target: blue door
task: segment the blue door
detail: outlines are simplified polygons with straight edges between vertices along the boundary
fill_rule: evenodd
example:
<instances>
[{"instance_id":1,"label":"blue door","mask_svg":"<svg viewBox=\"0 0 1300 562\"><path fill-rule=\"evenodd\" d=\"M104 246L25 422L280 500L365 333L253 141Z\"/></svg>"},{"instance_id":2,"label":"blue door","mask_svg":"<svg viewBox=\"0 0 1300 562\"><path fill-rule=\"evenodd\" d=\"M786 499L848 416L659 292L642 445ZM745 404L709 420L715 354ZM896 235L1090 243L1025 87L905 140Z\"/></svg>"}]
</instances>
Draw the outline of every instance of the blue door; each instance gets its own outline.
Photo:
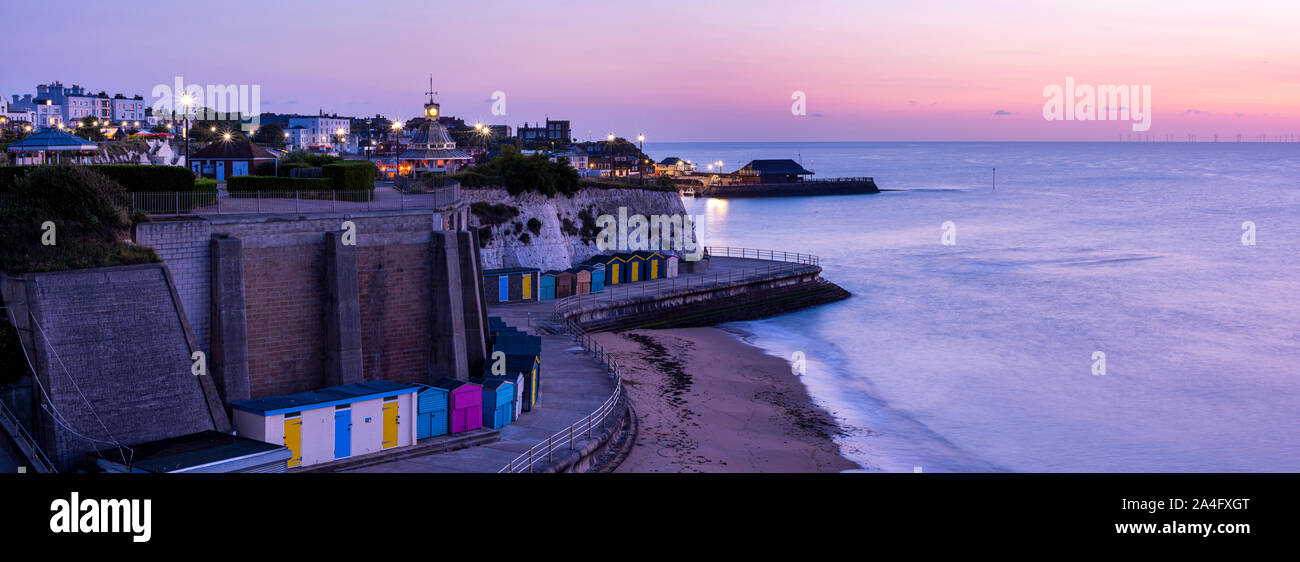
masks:
<instances>
[{"instance_id":1,"label":"blue door","mask_svg":"<svg viewBox=\"0 0 1300 562\"><path fill-rule=\"evenodd\" d=\"M508 276L502 274L499 278L499 302L505 302L509 301L508 282Z\"/></svg>"},{"instance_id":2,"label":"blue door","mask_svg":"<svg viewBox=\"0 0 1300 562\"><path fill-rule=\"evenodd\" d=\"M346 409L336 409L335 414L335 458L342 458L350 456L351 426L351 413L350 408Z\"/></svg>"}]
</instances>

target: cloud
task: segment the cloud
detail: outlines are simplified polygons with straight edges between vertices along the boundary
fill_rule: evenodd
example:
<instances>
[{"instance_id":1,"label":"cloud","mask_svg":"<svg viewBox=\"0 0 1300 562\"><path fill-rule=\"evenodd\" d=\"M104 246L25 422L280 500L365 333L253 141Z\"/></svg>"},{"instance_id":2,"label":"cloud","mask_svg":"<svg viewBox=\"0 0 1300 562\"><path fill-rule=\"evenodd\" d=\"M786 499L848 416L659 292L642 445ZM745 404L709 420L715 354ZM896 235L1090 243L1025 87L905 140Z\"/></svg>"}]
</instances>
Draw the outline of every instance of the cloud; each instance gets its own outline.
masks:
<instances>
[{"instance_id":1,"label":"cloud","mask_svg":"<svg viewBox=\"0 0 1300 562\"><path fill-rule=\"evenodd\" d=\"M815 113L808 116L816 118L824 117L824 114L820 113Z\"/></svg>"},{"instance_id":2,"label":"cloud","mask_svg":"<svg viewBox=\"0 0 1300 562\"><path fill-rule=\"evenodd\" d=\"M998 109L992 114L995 116L1002 116L1013 115L1014 113L1015 112L1010 112L1002 109Z\"/></svg>"},{"instance_id":3,"label":"cloud","mask_svg":"<svg viewBox=\"0 0 1300 562\"><path fill-rule=\"evenodd\" d=\"M1210 112L1195 109L1187 109L1184 114L1191 115L1206 115Z\"/></svg>"}]
</instances>

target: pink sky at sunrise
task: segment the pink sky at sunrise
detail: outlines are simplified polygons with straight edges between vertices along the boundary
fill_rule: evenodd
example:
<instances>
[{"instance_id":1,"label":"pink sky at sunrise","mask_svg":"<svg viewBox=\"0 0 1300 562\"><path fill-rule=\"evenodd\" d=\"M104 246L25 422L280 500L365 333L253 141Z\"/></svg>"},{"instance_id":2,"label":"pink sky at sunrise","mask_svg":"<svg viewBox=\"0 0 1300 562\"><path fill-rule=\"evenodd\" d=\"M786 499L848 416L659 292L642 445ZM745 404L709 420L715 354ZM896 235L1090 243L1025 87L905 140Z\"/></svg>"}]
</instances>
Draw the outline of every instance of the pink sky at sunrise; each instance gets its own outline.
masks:
<instances>
[{"instance_id":1,"label":"pink sky at sunrise","mask_svg":"<svg viewBox=\"0 0 1300 562\"><path fill-rule=\"evenodd\" d=\"M420 2L231 2L170 5L125 1L18 3L6 7L9 21L33 23L8 29L0 41L7 55L0 77L0 94L34 93L35 84L58 80L100 90L149 96L154 84L171 84L177 74L194 84L260 84L263 111L417 117L430 72L446 114L513 126L552 117L571 120L575 136L598 138L611 131L630 138L641 132L655 140L1116 140L1132 132L1128 121L1050 122L1042 117L1043 88L1073 75L1077 84L1150 84L1154 95L1150 137L1300 135L1300 6L1293 2L872 2ZM507 116L492 116L488 97L498 89L507 94ZM808 116L791 116L791 92L806 92Z\"/></svg>"}]
</instances>

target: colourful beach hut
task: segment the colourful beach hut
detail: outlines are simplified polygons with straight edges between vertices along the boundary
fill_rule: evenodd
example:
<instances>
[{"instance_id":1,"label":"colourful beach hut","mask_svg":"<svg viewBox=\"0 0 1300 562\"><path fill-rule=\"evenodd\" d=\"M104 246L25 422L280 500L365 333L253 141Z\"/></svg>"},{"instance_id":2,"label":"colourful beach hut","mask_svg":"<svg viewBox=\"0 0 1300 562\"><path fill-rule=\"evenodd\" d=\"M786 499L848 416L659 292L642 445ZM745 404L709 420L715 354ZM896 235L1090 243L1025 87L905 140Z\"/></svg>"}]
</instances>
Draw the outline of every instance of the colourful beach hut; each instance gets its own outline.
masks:
<instances>
[{"instance_id":1,"label":"colourful beach hut","mask_svg":"<svg viewBox=\"0 0 1300 562\"><path fill-rule=\"evenodd\" d=\"M642 280L655 280L664 277L665 265L665 256L659 252L649 251L637 252L634 254L643 260L642 275Z\"/></svg>"},{"instance_id":2,"label":"colourful beach hut","mask_svg":"<svg viewBox=\"0 0 1300 562\"><path fill-rule=\"evenodd\" d=\"M539 300L551 300L556 298L555 279L558 272L554 271L548 271L541 274L539 284Z\"/></svg>"},{"instance_id":3,"label":"colourful beach hut","mask_svg":"<svg viewBox=\"0 0 1300 562\"><path fill-rule=\"evenodd\" d=\"M422 385L417 396L417 438L421 439L446 434L449 428L449 417L448 413L449 395L446 389Z\"/></svg>"},{"instance_id":4,"label":"colourful beach hut","mask_svg":"<svg viewBox=\"0 0 1300 562\"><path fill-rule=\"evenodd\" d=\"M646 279L646 261L644 255L634 253L622 254L626 262L626 267L627 271L623 276L622 282L627 283L639 282Z\"/></svg>"},{"instance_id":5,"label":"colourful beach hut","mask_svg":"<svg viewBox=\"0 0 1300 562\"><path fill-rule=\"evenodd\" d=\"M580 295L591 293L592 268L588 266L579 266L575 272L575 294Z\"/></svg>"},{"instance_id":6,"label":"colourful beach hut","mask_svg":"<svg viewBox=\"0 0 1300 562\"><path fill-rule=\"evenodd\" d=\"M482 390L479 385L462 380L447 378L443 378L433 382L430 386L448 391L449 433L453 434L481 428L483 420L483 411Z\"/></svg>"},{"instance_id":7,"label":"colourful beach hut","mask_svg":"<svg viewBox=\"0 0 1300 562\"><path fill-rule=\"evenodd\" d=\"M522 375L524 379L523 388L523 394L522 411L529 411L536 406L541 394L540 389L541 384L540 377L540 358L532 354L513 354L507 353L505 364L507 376L517 376Z\"/></svg>"},{"instance_id":8,"label":"colourful beach hut","mask_svg":"<svg viewBox=\"0 0 1300 562\"><path fill-rule=\"evenodd\" d=\"M606 273L605 264L600 264L592 265L591 280L591 293L598 293L603 292L605 285Z\"/></svg>"},{"instance_id":9,"label":"colourful beach hut","mask_svg":"<svg viewBox=\"0 0 1300 562\"><path fill-rule=\"evenodd\" d=\"M536 300L537 296L539 269L533 268L514 267L483 270L481 274L484 294L489 303L506 303Z\"/></svg>"},{"instance_id":10,"label":"colourful beach hut","mask_svg":"<svg viewBox=\"0 0 1300 562\"><path fill-rule=\"evenodd\" d=\"M503 379L485 379L482 385L482 411L483 417L482 426L494 429L499 429L511 423L514 416L514 408L513 404L516 396L514 383Z\"/></svg>"},{"instance_id":11,"label":"colourful beach hut","mask_svg":"<svg viewBox=\"0 0 1300 562\"><path fill-rule=\"evenodd\" d=\"M523 391L525 387L525 377L521 374L506 375L496 376L492 375L489 366L489 371L483 377L485 381L492 380L500 380L512 383L515 394L511 404L512 408L512 420L517 420L522 413L523 399Z\"/></svg>"},{"instance_id":12,"label":"colourful beach hut","mask_svg":"<svg viewBox=\"0 0 1300 562\"><path fill-rule=\"evenodd\" d=\"M408 421L415 418L418 385L377 380L336 386L292 395L272 396L231 403L234 422L239 436L286 447L293 453L287 463L287 467L306 466L395 447L409 446L416 442L417 425Z\"/></svg>"},{"instance_id":13,"label":"colourful beach hut","mask_svg":"<svg viewBox=\"0 0 1300 562\"><path fill-rule=\"evenodd\" d=\"M627 256L624 254L609 254L596 256L605 266L604 284L608 286L616 285L627 282Z\"/></svg>"},{"instance_id":14,"label":"colourful beach hut","mask_svg":"<svg viewBox=\"0 0 1300 562\"><path fill-rule=\"evenodd\" d=\"M676 255L669 255L665 260L665 278L674 278L678 276L679 264L680 258Z\"/></svg>"},{"instance_id":15,"label":"colourful beach hut","mask_svg":"<svg viewBox=\"0 0 1300 562\"><path fill-rule=\"evenodd\" d=\"M575 294L576 274L571 270L558 273L555 277L555 288L556 298L564 298Z\"/></svg>"}]
</instances>

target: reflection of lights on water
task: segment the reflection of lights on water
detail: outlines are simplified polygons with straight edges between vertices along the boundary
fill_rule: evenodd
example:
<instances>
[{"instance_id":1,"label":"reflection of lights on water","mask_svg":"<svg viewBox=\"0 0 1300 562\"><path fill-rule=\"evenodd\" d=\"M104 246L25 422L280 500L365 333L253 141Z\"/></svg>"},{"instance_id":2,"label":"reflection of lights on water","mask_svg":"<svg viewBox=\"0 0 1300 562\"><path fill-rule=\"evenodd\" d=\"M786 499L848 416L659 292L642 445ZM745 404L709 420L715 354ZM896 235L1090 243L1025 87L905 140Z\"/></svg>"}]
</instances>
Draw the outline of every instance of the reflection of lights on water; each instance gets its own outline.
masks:
<instances>
[{"instance_id":1,"label":"reflection of lights on water","mask_svg":"<svg viewBox=\"0 0 1300 562\"><path fill-rule=\"evenodd\" d=\"M728 207L728 201L724 199L711 198L706 201L706 211L710 214L726 215Z\"/></svg>"}]
</instances>

